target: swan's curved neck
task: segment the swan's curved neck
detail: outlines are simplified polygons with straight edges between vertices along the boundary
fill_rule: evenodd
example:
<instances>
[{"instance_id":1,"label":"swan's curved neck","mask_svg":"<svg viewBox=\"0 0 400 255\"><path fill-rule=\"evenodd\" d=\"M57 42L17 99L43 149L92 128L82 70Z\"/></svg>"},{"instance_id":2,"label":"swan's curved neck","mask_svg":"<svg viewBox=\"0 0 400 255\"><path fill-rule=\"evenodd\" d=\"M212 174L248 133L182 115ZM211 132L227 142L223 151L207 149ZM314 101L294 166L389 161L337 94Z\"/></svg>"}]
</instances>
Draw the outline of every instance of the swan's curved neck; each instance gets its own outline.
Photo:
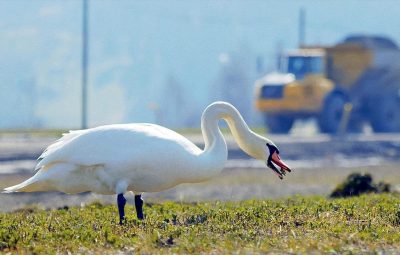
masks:
<instances>
[{"instance_id":1,"label":"swan's curved neck","mask_svg":"<svg viewBox=\"0 0 400 255\"><path fill-rule=\"evenodd\" d=\"M241 149L251 156L255 158L261 159L265 158L263 147L265 147L265 141L269 142L250 130L240 114L232 105L224 102L216 102L207 107L203 113L201 121L201 127L205 145L204 150L197 155L197 164L193 164L191 171L186 171L185 182L197 182L206 180L216 175L222 170L227 159L227 146L224 138L219 128L218 122L222 119L226 121L236 141Z\"/></svg>"},{"instance_id":2,"label":"swan's curved neck","mask_svg":"<svg viewBox=\"0 0 400 255\"><path fill-rule=\"evenodd\" d=\"M227 148L226 143L220 130L218 124L219 120L222 119L226 121L236 141L241 149L251 156L257 158L263 157L257 153L259 153L255 146L260 137L249 129L249 128L238 111L230 104L222 102L217 102L207 107L203 113L201 121L201 126L203 135L205 142L204 155L208 155L216 160L226 161L227 157Z\"/></svg>"}]
</instances>

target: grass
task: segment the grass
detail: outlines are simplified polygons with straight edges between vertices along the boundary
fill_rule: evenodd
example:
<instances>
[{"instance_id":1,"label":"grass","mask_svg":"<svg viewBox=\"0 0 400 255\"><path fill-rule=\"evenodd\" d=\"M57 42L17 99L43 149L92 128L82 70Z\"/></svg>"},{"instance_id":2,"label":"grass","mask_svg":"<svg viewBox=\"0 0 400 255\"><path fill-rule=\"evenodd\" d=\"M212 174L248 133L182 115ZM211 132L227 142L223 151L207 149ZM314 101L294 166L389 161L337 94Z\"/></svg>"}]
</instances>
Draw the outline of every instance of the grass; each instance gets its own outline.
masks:
<instances>
[{"instance_id":1,"label":"grass","mask_svg":"<svg viewBox=\"0 0 400 255\"><path fill-rule=\"evenodd\" d=\"M158 204L149 204L145 206L146 219L143 223L135 219L133 206L126 206L127 220L125 226L118 226L116 206L95 203L85 207L61 208L57 210L41 210L33 208L0 214L0 253L74 253L101 253L136 252L147 254L174 254L201 253L210 254L297 253L356 254L375 253L395 254L400 252L400 196L392 194L370 195L344 199L327 199L323 197L303 197L299 196L276 200L252 200L240 202L184 203L166 202Z\"/></svg>"}]
</instances>

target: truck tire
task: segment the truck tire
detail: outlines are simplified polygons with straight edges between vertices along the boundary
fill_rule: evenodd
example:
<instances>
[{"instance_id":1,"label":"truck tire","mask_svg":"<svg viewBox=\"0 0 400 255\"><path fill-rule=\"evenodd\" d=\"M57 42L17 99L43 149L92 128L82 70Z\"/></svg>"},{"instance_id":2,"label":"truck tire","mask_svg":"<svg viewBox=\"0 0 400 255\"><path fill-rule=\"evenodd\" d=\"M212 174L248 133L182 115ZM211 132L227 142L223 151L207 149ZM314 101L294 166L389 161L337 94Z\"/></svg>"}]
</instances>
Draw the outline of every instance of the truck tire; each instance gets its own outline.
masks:
<instances>
[{"instance_id":1,"label":"truck tire","mask_svg":"<svg viewBox=\"0 0 400 255\"><path fill-rule=\"evenodd\" d=\"M375 133L376 132L400 132L400 98L396 97L388 98L387 97L376 100L376 104L371 110L371 125Z\"/></svg>"},{"instance_id":2,"label":"truck tire","mask_svg":"<svg viewBox=\"0 0 400 255\"><path fill-rule=\"evenodd\" d=\"M342 117L345 103L347 102L344 96L338 93L329 94L325 99L323 108L318 118L318 122L319 126L321 132L326 133L332 134L336 134L338 131Z\"/></svg>"},{"instance_id":3,"label":"truck tire","mask_svg":"<svg viewBox=\"0 0 400 255\"><path fill-rule=\"evenodd\" d=\"M268 128L271 133L285 134L289 132L293 124L294 120L294 118L289 116L281 115L270 114L266 114L266 124Z\"/></svg>"},{"instance_id":4,"label":"truck tire","mask_svg":"<svg viewBox=\"0 0 400 255\"><path fill-rule=\"evenodd\" d=\"M356 134L357 133L362 133L363 131L363 122L360 120L353 118L353 116L350 116L350 119L347 128L347 132L350 133Z\"/></svg>"}]
</instances>

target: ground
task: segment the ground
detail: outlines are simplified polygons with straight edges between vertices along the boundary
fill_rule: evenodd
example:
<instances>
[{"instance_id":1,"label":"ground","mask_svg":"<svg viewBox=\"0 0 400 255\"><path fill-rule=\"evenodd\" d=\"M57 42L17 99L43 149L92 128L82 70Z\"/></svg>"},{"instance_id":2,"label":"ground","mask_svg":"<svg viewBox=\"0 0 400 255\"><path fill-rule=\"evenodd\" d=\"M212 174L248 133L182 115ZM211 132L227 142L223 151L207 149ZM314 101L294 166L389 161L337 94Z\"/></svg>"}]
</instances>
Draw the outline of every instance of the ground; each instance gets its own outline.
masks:
<instances>
[{"instance_id":1,"label":"ground","mask_svg":"<svg viewBox=\"0 0 400 255\"><path fill-rule=\"evenodd\" d=\"M206 183L180 185L168 191L144 195L146 219L143 223L136 220L133 205L133 194L127 194L128 204L126 211L127 221L124 226L117 225L118 215L115 196L102 196L90 193L67 195L55 192L27 194L0 194L0 253L78 253L101 254L107 253L178 254L196 253L213 254L294 254L400 254L400 197L394 193L386 195L365 195L359 198L339 199L326 199L327 195L349 174L355 172L370 173L376 182L383 181L390 183L394 190L399 190L400 176L399 166L400 144L399 136L386 136L354 137L350 139L333 139L328 137L306 138L288 136L272 138L280 147L281 155L295 170L280 181L262 162L250 160L242 155L230 138L228 142L230 158L223 172ZM56 137L25 137L17 138L0 137L0 189L20 182L32 176L36 158L46 145L54 141Z\"/></svg>"},{"instance_id":2,"label":"ground","mask_svg":"<svg viewBox=\"0 0 400 255\"><path fill-rule=\"evenodd\" d=\"M142 222L137 220L134 216L132 205L127 207L128 214L126 224L122 226L117 224L118 216L116 206L104 206L96 203L82 207L65 207L54 210L26 209L13 212L0 214L0 253L67 253L112 254L137 252L143 254L316 254L400 254L400 196L395 194L375 195L370 194L359 197L344 199L328 199L318 196L305 197L299 196L274 200L251 200L236 202L186 203L168 202L145 205L146 219Z\"/></svg>"}]
</instances>

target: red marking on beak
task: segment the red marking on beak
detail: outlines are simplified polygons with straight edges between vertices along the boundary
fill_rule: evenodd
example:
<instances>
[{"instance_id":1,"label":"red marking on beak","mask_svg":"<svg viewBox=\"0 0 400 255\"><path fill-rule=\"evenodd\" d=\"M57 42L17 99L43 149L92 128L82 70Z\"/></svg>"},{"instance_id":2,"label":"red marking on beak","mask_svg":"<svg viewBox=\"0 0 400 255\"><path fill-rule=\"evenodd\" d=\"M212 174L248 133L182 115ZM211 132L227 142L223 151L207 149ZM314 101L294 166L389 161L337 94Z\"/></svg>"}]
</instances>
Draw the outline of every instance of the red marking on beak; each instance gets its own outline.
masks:
<instances>
[{"instance_id":1,"label":"red marking on beak","mask_svg":"<svg viewBox=\"0 0 400 255\"><path fill-rule=\"evenodd\" d=\"M271 159L273 162L274 163L280 167L281 167L281 170L284 170L288 172L292 172L291 171L290 167L285 164L280 158L279 154L275 151L271 156Z\"/></svg>"}]
</instances>

